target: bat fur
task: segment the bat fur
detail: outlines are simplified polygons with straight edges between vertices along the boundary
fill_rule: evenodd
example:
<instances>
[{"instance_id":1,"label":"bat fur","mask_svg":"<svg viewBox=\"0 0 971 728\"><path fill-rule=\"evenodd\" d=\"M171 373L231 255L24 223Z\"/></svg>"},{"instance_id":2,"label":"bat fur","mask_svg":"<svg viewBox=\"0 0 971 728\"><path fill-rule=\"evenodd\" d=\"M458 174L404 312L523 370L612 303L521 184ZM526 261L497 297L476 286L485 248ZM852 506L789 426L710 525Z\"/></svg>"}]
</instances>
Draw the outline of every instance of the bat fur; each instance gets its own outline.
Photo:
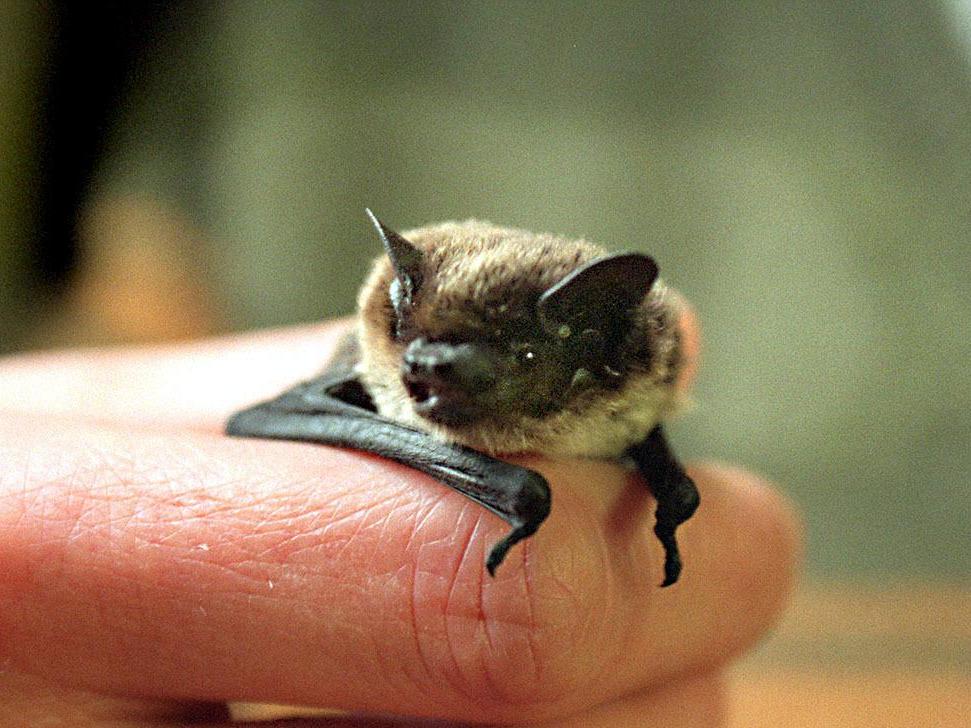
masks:
<instances>
[{"instance_id":1,"label":"bat fur","mask_svg":"<svg viewBox=\"0 0 971 728\"><path fill-rule=\"evenodd\" d=\"M576 387L556 410L537 417L515 412L514 417L483 419L467 425L442 425L419 415L399 373L406 343L389 336L395 314L388 293L396 274L388 255L378 257L359 297L358 341L360 356L357 372L380 413L388 418L424 430L445 441L459 443L490 454L533 452L551 456L619 458L631 445L644 439L653 426L679 409L683 399L675 384L683 363L678 323L683 303L681 297L658 278L633 315L618 374L607 386ZM607 251L591 243L470 220L462 222L448 222L405 232L402 236L423 253L425 277L413 314L413 327L431 339L450 338L452 330L477 330L501 340L510 317L533 317L538 297L576 269L606 255Z\"/></svg>"},{"instance_id":2,"label":"bat fur","mask_svg":"<svg viewBox=\"0 0 971 728\"><path fill-rule=\"evenodd\" d=\"M226 425L228 434L304 441L351 447L389 457L429 474L502 517L513 529L492 548L485 566L492 575L512 546L536 532L551 510L549 483L537 472L496 459L496 455L530 452L556 457L631 458L657 499L655 533L665 549L664 587L677 582L682 566L674 531L698 508L698 491L669 447L660 422L682 404L677 379L684 365L679 323L684 305L680 297L660 281L654 259L639 253L608 254L595 244L474 221L441 223L398 235L369 213L387 252L376 261L360 293L358 328L317 378L299 384L275 398L234 414Z\"/></svg>"}]
</instances>

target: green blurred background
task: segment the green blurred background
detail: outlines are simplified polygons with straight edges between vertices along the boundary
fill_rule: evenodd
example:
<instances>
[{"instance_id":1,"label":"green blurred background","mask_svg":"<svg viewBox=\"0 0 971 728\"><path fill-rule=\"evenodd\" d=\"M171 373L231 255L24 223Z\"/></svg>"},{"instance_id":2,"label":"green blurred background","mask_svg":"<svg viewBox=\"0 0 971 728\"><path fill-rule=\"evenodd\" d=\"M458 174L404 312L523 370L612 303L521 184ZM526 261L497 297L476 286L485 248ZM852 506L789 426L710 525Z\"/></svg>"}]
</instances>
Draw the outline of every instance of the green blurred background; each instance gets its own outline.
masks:
<instances>
[{"instance_id":1,"label":"green blurred background","mask_svg":"<svg viewBox=\"0 0 971 728\"><path fill-rule=\"evenodd\" d=\"M695 303L705 330L696 409L675 424L673 437L683 455L741 462L780 482L803 507L809 527L809 569L812 576L880 581L919 578L966 583L971 566L971 69L971 2L882 2L534 3L248 2L147 6L134 25L116 24L122 3L77 12L21 2L0 3L0 349L169 338L319 319L349 312L368 262L380 248L362 213L366 204L396 228L471 216L652 253L666 278ZM100 77L120 69L97 114L78 115ZM90 130L81 164L63 154L82 115ZM100 66L91 62L92 45L135 39ZM68 166L76 172L72 192L55 194Z\"/></svg>"}]
</instances>

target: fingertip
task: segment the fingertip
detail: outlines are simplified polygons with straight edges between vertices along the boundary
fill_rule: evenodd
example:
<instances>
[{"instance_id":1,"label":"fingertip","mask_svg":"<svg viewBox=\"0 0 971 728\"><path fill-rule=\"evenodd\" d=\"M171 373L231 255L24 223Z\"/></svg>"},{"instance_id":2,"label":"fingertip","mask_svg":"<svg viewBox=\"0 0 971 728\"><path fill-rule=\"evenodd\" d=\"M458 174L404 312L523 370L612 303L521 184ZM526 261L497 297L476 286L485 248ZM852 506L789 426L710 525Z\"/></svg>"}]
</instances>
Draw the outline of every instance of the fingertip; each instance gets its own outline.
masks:
<instances>
[{"instance_id":1,"label":"fingertip","mask_svg":"<svg viewBox=\"0 0 971 728\"><path fill-rule=\"evenodd\" d=\"M767 479L757 474L733 466L713 463L705 463L689 468L694 478L708 484L705 493L705 506L713 499L713 509L721 511L721 517L731 519L736 527L744 531L746 539L761 556L761 571L786 576L783 581L787 584L793 581L803 556L805 527L802 517L793 501Z\"/></svg>"},{"instance_id":2,"label":"fingertip","mask_svg":"<svg viewBox=\"0 0 971 728\"><path fill-rule=\"evenodd\" d=\"M690 467L689 471L701 490L703 503L696 516L683 530L682 549L689 561L681 581L695 580L695 571L714 582L707 587L711 592L732 599L745 615L742 627L734 632L734 644L726 650L729 655L745 649L778 620L788 602L798 577L803 551L803 524L797 508L780 490L762 477L732 466L708 463ZM717 533L717 542L704 544L701 539L710 539Z\"/></svg>"}]
</instances>

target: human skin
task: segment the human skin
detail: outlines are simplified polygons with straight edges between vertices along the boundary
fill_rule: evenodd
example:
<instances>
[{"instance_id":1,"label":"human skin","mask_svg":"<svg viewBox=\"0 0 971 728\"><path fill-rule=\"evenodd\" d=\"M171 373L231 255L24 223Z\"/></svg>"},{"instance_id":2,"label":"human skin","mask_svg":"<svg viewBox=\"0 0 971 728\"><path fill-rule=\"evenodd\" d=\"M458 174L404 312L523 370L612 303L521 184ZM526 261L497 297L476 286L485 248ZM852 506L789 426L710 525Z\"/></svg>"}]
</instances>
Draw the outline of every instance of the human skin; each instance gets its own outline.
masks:
<instances>
[{"instance_id":1,"label":"human skin","mask_svg":"<svg viewBox=\"0 0 971 728\"><path fill-rule=\"evenodd\" d=\"M230 412L282 390L319 370L343 328L340 323L173 346L23 355L0 362L0 726L49 724L116 726L223 725L225 700L327 706L365 713L419 716L419 726L439 720L589 726L631 725L714 726L723 721L723 668L774 624L791 587L801 541L797 519L784 499L760 478L713 463L688 467L702 494L702 508L678 531L686 568L678 585L659 590L662 551L651 533L653 501L638 476L608 462L517 459L548 476L553 494L553 512L537 534L513 550L493 580L484 571L485 552L507 529L498 518L420 473L368 454L306 444L229 439L220 430ZM372 717L317 719L329 726L378 725ZM684 322L690 341L697 341L693 319Z\"/></svg>"}]
</instances>

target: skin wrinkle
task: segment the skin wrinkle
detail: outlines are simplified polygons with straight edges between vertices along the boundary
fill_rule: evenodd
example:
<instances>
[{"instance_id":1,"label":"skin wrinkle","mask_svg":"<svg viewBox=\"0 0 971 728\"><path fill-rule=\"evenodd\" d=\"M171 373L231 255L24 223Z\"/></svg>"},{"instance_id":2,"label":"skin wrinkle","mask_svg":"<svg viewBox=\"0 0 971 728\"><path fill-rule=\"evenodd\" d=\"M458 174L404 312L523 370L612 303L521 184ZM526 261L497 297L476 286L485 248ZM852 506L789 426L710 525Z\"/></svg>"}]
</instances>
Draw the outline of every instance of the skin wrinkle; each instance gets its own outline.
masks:
<instances>
[{"instance_id":1,"label":"skin wrinkle","mask_svg":"<svg viewBox=\"0 0 971 728\"><path fill-rule=\"evenodd\" d=\"M482 565L473 556L475 552L471 547L472 542L480 540L474 529L480 528L482 513L471 531L466 531L466 543L468 547L460 558L454 559L451 555L457 553L457 545L452 542L457 531L451 531L444 539L432 539L430 534L420 537L415 534L426 529L426 524L434 520L430 517L440 506L442 500L437 499L430 507L416 515L409 529L407 542L411 543L417 538L429 539L425 546L443 545L454 563L450 571L449 591L450 597L443 616L452 623L454 629L454 618L459 617L464 620L469 618L457 603L455 597L459 579L465 579L460 575L472 567L477 578L482 579ZM535 604L526 604L527 611L532 606L533 614L531 618L528 612L524 620L510 620L506 614L490 614L486 605L478 603L478 589L475 589L477 600L471 620L479 624L478 629L483 630L481 621L483 613L487 620L488 629L493 633L497 631L507 632L511 626L521 628L525 634L530 635L538 628L535 614L536 610ZM423 598L417 593L420 582L421 560L420 558L412 579L411 590L412 602L409 606L408 615L413 636L418 629L418 625L428 621L420 619L416 612L417 604ZM426 671L430 670L428 664L430 657L426 650L427 639L423 638L416 640L418 654ZM577 618L580 618L579 624L588 624L593 617L588 606L585 611L571 610L570 623L577 623ZM524 554L522 565L532 569L535 560L527 559ZM456 521L460 523L467 519L467 510L464 509ZM493 641L492 654L495 661L495 642ZM462 662L456 655L456 663L460 666ZM533 659L534 664L541 664L538 659ZM584 517L589 518L590 514L584 512ZM476 693L480 701L483 695ZM502 695L503 699L508 699L509 695ZM483 536L484 542L488 540L488 536ZM483 645L487 644L489 640L484 640ZM527 590L524 584L523 593ZM427 601L427 593L423 599ZM562 609L562 605L556 609ZM564 631L570 633L570 629Z\"/></svg>"},{"instance_id":2,"label":"skin wrinkle","mask_svg":"<svg viewBox=\"0 0 971 728\"><path fill-rule=\"evenodd\" d=\"M481 513L471 526L467 526L464 534L458 537L457 543L447 539L454 555L450 557L447 574L444 579L447 584L436 601L441 602L441 612L434 621L441 625L440 631L447 648L446 652L455 674L446 674L446 679L459 694L472 695L476 692L470 688L471 684L461 666L461 656L454 648L451 631L449 624L450 606L453 602L454 590L459 578L463 564L476 529L481 520ZM470 506L464 502L456 520L457 524L466 524Z\"/></svg>"},{"instance_id":3,"label":"skin wrinkle","mask_svg":"<svg viewBox=\"0 0 971 728\"><path fill-rule=\"evenodd\" d=\"M438 507L441 500L436 498L436 502L433 504L433 508L429 509L422 517L421 521L416 521L416 523L424 524L430 516L429 511L437 510ZM400 512L401 508L399 506L396 510L393 504L388 510L388 512L395 510ZM417 622L412 622L413 629L417 629ZM373 529L373 523L369 523L368 527ZM360 519L365 522L371 519L366 518ZM409 540L414 538L414 536L409 535ZM414 532L414 528L410 529L413 534ZM386 519L382 519L381 522L384 523ZM462 517L462 514L460 514L460 521ZM400 494L399 497L396 501L401 498Z\"/></svg>"},{"instance_id":4,"label":"skin wrinkle","mask_svg":"<svg viewBox=\"0 0 971 728\"><path fill-rule=\"evenodd\" d=\"M485 581L485 577L484 572L480 570L479 573L476 591L478 603L478 618L482 626L482 630L485 637L489 654L496 654L496 644L492 634L492 630L489 623L486 619L484 601L485 597L484 593ZM490 682L490 687L495 693L496 689L495 681L486 663L486 655L480 652L480 668Z\"/></svg>"},{"instance_id":5,"label":"skin wrinkle","mask_svg":"<svg viewBox=\"0 0 971 728\"><path fill-rule=\"evenodd\" d=\"M448 594L451 586L442 587L443 583L452 584L460 563L455 556L454 529L445 536L422 545L416 560L414 596L414 613L413 622L423 659L433 682L442 679L457 693L463 695L470 694L457 660L457 656L451 645L447 622L448 616L443 594ZM445 553L449 561L446 567L448 573L444 575L421 568L423 561L435 563L437 553ZM443 667L436 669L432 666L437 652L451 662L451 670ZM459 525L464 522L467 508L464 503L456 521ZM443 653L438 648L444 643L446 648ZM463 538L471 538L471 531L468 536ZM428 625L423 629L419 626Z\"/></svg>"},{"instance_id":6,"label":"skin wrinkle","mask_svg":"<svg viewBox=\"0 0 971 728\"><path fill-rule=\"evenodd\" d=\"M441 701L424 689L424 684L410 675L407 668L408 662L395 659L395 655L385 649L385 645L381 643L375 631L368 631L368 637L371 647L371 654L375 655L380 662L382 667L377 673L384 688L397 697L397 704L404 704L411 697L411 693L416 689L420 692L425 700L438 706L442 706ZM395 584L399 583L398 575L412 570L406 565L402 565L394 577ZM395 678L397 674L405 675L405 682ZM406 606L406 610L410 612L410 606ZM410 629L405 625L404 630Z\"/></svg>"},{"instance_id":7,"label":"skin wrinkle","mask_svg":"<svg viewBox=\"0 0 971 728\"><path fill-rule=\"evenodd\" d=\"M244 541L252 540L256 545L248 558L262 573L267 565L284 570L301 570L307 568L314 569L318 564L334 562L329 552L336 546L342 550L347 546L346 542L333 543L324 533L326 526L318 514L313 513L297 514L283 514L277 519L264 519L250 527L253 531L251 539L244 533L243 537Z\"/></svg>"},{"instance_id":8,"label":"skin wrinkle","mask_svg":"<svg viewBox=\"0 0 971 728\"><path fill-rule=\"evenodd\" d=\"M303 537L323 538L326 534L326 529L329 524L329 512L321 508L315 495L319 490L319 484L316 478L291 481L297 486L295 491L288 490L285 495L268 495L254 512L256 518L252 530L261 533L275 527L290 535L283 541L269 540L264 551L257 552L256 556L269 563L284 564L303 551L304 547L290 546ZM305 522L306 526L299 528L294 527Z\"/></svg>"},{"instance_id":9,"label":"skin wrinkle","mask_svg":"<svg viewBox=\"0 0 971 728\"><path fill-rule=\"evenodd\" d=\"M597 594L612 594L615 556L609 547L608 539L609 531L603 531L606 537L585 541L582 548L572 549L558 553L559 558L547 560L549 579L565 595L571 604L566 613L579 614L587 612L577 594L576 584L581 583L592 586L591 591ZM602 528L596 509L583 502L557 499L556 507L564 521L571 523L576 533L585 534L601 532ZM581 551L593 558L587 568L582 569L578 556ZM547 588L545 599L555 598L554 594ZM582 492L581 497L586 498L586 494ZM561 576L564 570L568 576Z\"/></svg>"},{"instance_id":10,"label":"skin wrinkle","mask_svg":"<svg viewBox=\"0 0 971 728\"><path fill-rule=\"evenodd\" d=\"M383 545L390 541L387 537L388 527L398 516L403 520L414 520L415 512L418 507L413 498L402 490L398 491L390 501L383 501L386 508L383 516L375 523L368 525L369 530L377 528L378 534L376 538L371 540L379 547L372 551L372 556L369 562L369 571L373 569L375 558L382 549ZM406 503L408 507L407 511L402 508L402 503ZM414 529L409 529L410 534Z\"/></svg>"},{"instance_id":11,"label":"skin wrinkle","mask_svg":"<svg viewBox=\"0 0 971 728\"><path fill-rule=\"evenodd\" d=\"M112 490L110 480L118 478L118 468L112 469L113 477L105 478L104 486L94 488L92 497L80 502L80 510L70 518L75 524L70 543L74 544L85 539L92 529L105 528L111 530L113 524L120 522L124 528L123 533L130 531L133 524L146 521L154 523L159 520L168 520L177 521L186 515L181 499L177 498L176 501L179 505L178 512L170 518L156 519L157 514L153 514L153 505L147 508L136 502L130 511L126 508L121 508L121 515L115 512L122 501ZM54 498L44 497L44 488L37 488L37 494L45 505L55 502ZM89 518L93 511L103 508L106 504L110 504L109 511L106 518L100 512L93 519ZM195 561L200 559L208 561L210 557L199 552L188 551L188 553ZM231 567L215 567L239 576L240 564L236 564ZM235 588L236 592L243 590L252 592L253 583L248 583L242 589L238 584ZM50 541L64 545L61 537L52 534ZM70 489L73 493L76 489L84 487L82 482L75 482ZM157 590L165 587L165 583L158 583L157 579L152 589ZM254 583L258 589L262 589L264 581L262 577ZM70 497L67 501L69 507L76 503ZM137 577L132 581L136 584L141 582ZM77 472L73 480L78 481ZM153 538L149 537L146 541L151 542ZM114 538L110 536L110 542L114 542ZM45 514L49 520L51 514ZM205 505L212 506L211 501ZM166 534L171 537L175 534ZM209 570L214 567L209 565ZM222 579L217 581L222 584Z\"/></svg>"},{"instance_id":12,"label":"skin wrinkle","mask_svg":"<svg viewBox=\"0 0 971 728\"><path fill-rule=\"evenodd\" d=\"M73 549L83 547L84 541L91 529L86 523L94 507L111 507L106 498L84 499L73 494L83 492L86 477L98 480L99 470L86 464L60 478L46 483L43 490L42 509L39 517L35 522L39 524L40 533L50 534L38 544L43 552L47 558L34 558L37 565L56 579L68 574ZM30 585L36 588L43 583L35 571ZM29 518L24 521L24 527L32 525ZM60 511L55 508L59 502L64 504ZM62 498L56 497L63 494Z\"/></svg>"},{"instance_id":13,"label":"skin wrinkle","mask_svg":"<svg viewBox=\"0 0 971 728\"><path fill-rule=\"evenodd\" d=\"M619 651L628 648L626 641L617 639L616 624L627 620L609 620L609 616L624 601L618 598L619 589L616 568L617 564L610 537L612 531L601 524L595 509L586 507L583 503L569 502L559 507L570 509L564 516L581 533L604 533L605 537L596 539L592 549L589 544L584 544L583 553L597 556L584 570L578 569L577 550L571 549L569 553L570 578L559 577L557 567L564 562L560 559L553 560L549 567L550 580L562 588L569 597L570 606L564 609L562 604L557 607L561 613L570 615L573 623L566 633L572 637L584 634L596 634L604 636L598 643L605 654L591 674L584 681L584 689L589 690L606 682L617 660ZM586 604L577 596L576 583L584 583L588 594L597 595L595 599L586 598ZM577 686L564 686L561 692L566 695ZM564 652L573 653L573 648L567 647Z\"/></svg>"},{"instance_id":14,"label":"skin wrinkle","mask_svg":"<svg viewBox=\"0 0 971 728\"><path fill-rule=\"evenodd\" d=\"M369 530L373 529L376 524L378 523L382 524L381 531L384 532L384 526L386 526L386 518L381 518L378 522L369 516L375 512L374 510L370 510L358 521L359 525L362 525ZM401 513L402 507L399 502L402 498L403 494L399 494L393 503L385 503L381 505L387 506L386 513L390 513L395 511ZM467 505L463 502L463 511L459 515L458 521L467 520L469 511ZM429 511L437 510L442 500L437 499L433 506ZM429 519L429 514L427 511L423 515L420 523L424 524ZM469 539L468 543L470 544L475 537L474 530L469 532ZM446 610L441 617L448 619L451 612L447 609ZM410 534L415 532L414 526L409 531L409 540L415 538ZM417 630L417 622L412 621L412 628ZM476 570L481 573L481 565L476 564ZM453 568L461 569L460 564ZM419 523L416 516L414 523ZM383 541L383 538L379 538L378 541ZM477 520L476 525L482 521ZM450 541L451 539L446 538L445 541ZM473 529L478 528L474 524ZM412 620L416 619L413 615ZM447 637L447 629L445 633Z\"/></svg>"},{"instance_id":15,"label":"skin wrinkle","mask_svg":"<svg viewBox=\"0 0 971 728\"><path fill-rule=\"evenodd\" d=\"M455 644L453 640L453 626L456 616L461 620L460 610L455 609L456 588L459 583L461 575L466 566L470 564L469 560L476 534L480 531L484 515L480 511L469 529L463 543L456 548L457 560L451 567L452 576L451 581L446 593L443 614L443 624L449 653L466 693L471 695L472 691L470 687L473 683L467 675L467 670L463 670L462 665L467 663L471 669L473 655L469 654L464 655L456 651ZM469 506L464 503L460 518L463 523L468 516ZM474 619L481 620L481 603L478 604L479 614L475 615ZM476 555L481 562L482 552L478 549ZM486 674L487 682L489 677L487 670ZM481 579L481 569L478 570ZM474 650L480 654L481 650Z\"/></svg>"},{"instance_id":16,"label":"skin wrinkle","mask_svg":"<svg viewBox=\"0 0 971 728\"><path fill-rule=\"evenodd\" d=\"M619 603L617 596L618 588L606 539L598 539L601 545L597 552L599 565L593 567L592 571L600 582L600 588L594 587L591 592L602 598L587 600L586 608L581 609L582 603L576 595L575 588L565 587L572 597L572 603L568 613L582 615L574 634L590 634L611 635L610 639L602 639L600 643L605 655L588 680L588 685L599 685L614 662L621 645L615 638L615 623L608 619L614 605ZM572 573L576 574L575 555L571 554ZM607 649L605 645L614 645L614 650ZM587 628L592 622L596 626L592 629Z\"/></svg>"},{"instance_id":17,"label":"skin wrinkle","mask_svg":"<svg viewBox=\"0 0 971 728\"><path fill-rule=\"evenodd\" d=\"M119 520L112 513L121 504L131 501L132 507L124 510L121 525L128 527L134 524L155 524L182 525L196 520L221 516L223 512L232 510L232 505L225 500L217 498L195 483L181 484L182 471L171 472L167 469L153 470L153 466L140 469L135 466L135 456L131 455L121 462L116 458L107 458L95 469L99 475L113 476L104 479L103 489L91 486L85 489L87 502L100 500L110 507L107 517L99 519L106 528L112 528ZM138 482L142 488L149 486L152 490L151 497L139 496L140 500L133 500L141 490L133 491L131 486ZM176 536L178 532L170 532L162 535L159 539L147 539L155 543L164 543ZM159 497L167 489L169 497ZM193 511L201 506L199 513Z\"/></svg>"},{"instance_id":18,"label":"skin wrinkle","mask_svg":"<svg viewBox=\"0 0 971 728\"><path fill-rule=\"evenodd\" d=\"M210 511L205 510L186 516L182 523L188 533L185 537L176 530L170 534L173 538L180 537L183 542L182 547L194 554L209 554L209 558L220 556L224 553L240 564L250 562L262 565L281 565L292 559L293 555L303 549L301 541L314 538L312 524L303 525L309 519L296 512L282 500L268 494L260 499L247 503L221 505ZM212 533L205 527L214 520L215 515L221 522L232 524L233 530L224 536L219 532ZM200 549L201 544L206 544L207 549ZM196 529L202 531L195 536Z\"/></svg>"},{"instance_id":19,"label":"skin wrinkle","mask_svg":"<svg viewBox=\"0 0 971 728\"><path fill-rule=\"evenodd\" d=\"M310 561L312 557L300 558L305 551L317 556L322 548L328 551L338 548L338 557L349 547L353 545L361 529L374 521L373 514L388 505L369 500L363 505L341 513L342 507L352 494L367 493L354 485L334 492L328 490L322 493L320 486L325 477L322 473L318 478L311 478L299 483L298 493L304 496L295 501L292 493L289 489L278 499L273 497L266 498L254 514L261 518L249 527L264 536L268 526L279 521L279 530L292 535L283 540L269 539L265 548L253 554L261 560L281 564ZM343 529L353 523L354 531L348 536L338 536ZM329 553L327 561L332 561L335 557ZM267 511L265 504L269 504L273 507ZM279 500L279 506L273 505Z\"/></svg>"},{"instance_id":20,"label":"skin wrinkle","mask_svg":"<svg viewBox=\"0 0 971 728\"><path fill-rule=\"evenodd\" d=\"M182 578L193 578L211 586L208 591L208 595L221 594L227 597L262 597L266 588L265 568L260 564L232 552L233 548L248 541L245 536L234 543L217 536L207 550L181 545L160 544L151 533L143 534L136 528L133 534L130 549L135 552L166 550L168 554L157 554L141 559L142 567L128 579L136 586L151 585L150 594L143 598L155 600L160 595L170 592L177 595L182 591ZM155 566L156 562L165 565L160 569ZM205 571L204 576L199 573L200 567Z\"/></svg>"},{"instance_id":21,"label":"skin wrinkle","mask_svg":"<svg viewBox=\"0 0 971 728\"><path fill-rule=\"evenodd\" d=\"M538 651L535 639L535 634L537 629L535 613L536 592L533 577L534 562L529 559L533 546L532 542L528 541L523 543L522 556L522 564L523 580L526 596L526 602L528 609L528 629L526 634L533 671L533 680L538 684L542 678L542 665L538 657Z\"/></svg>"},{"instance_id":22,"label":"skin wrinkle","mask_svg":"<svg viewBox=\"0 0 971 728\"><path fill-rule=\"evenodd\" d=\"M415 681L425 696L433 692L431 688L435 681L433 677L435 673L432 667L424 645L419 627L418 608L419 599L418 592L418 578L420 567L420 558L416 557L412 560L411 579L408 591L409 601L410 627L416 652L419 657L429 689L424 689L421 682ZM426 529L433 516L447 501L443 495L432 500L430 507L426 507L425 512L412 523L405 550L409 552L413 550L413 544L421 542L420 533Z\"/></svg>"},{"instance_id":23,"label":"skin wrinkle","mask_svg":"<svg viewBox=\"0 0 971 728\"><path fill-rule=\"evenodd\" d=\"M555 566L562 562L556 561L550 571L553 581L568 595L570 602L569 614L583 614L586 621L592 617L590 604L599 608L601 615L599 622L601 626L605 623L608 610L607 606L615 600L617 592L616 567L616 553L612 550L610 540L610 530L602 525L595 509L573 502L568 502L560 508L568 508L569 512L564 515L579 533L603 533L605 537L594 539L593 549L589 543L584 543L584 553L597 556L584 570L578 568L578 550L570 550L569 555L570 578L559 577ZM576 583L583 583L591 586L590 592L599 596L603 595L603 599L588 600L586 609L577 594Z\"/></svg>"},{"instance_id":24,"label":"skin wrinkle","mask_svg":"<svg viewBox=\"0 0 971 728\"><path fill-rule=\"evenodd\" d=\"M409 607L411 619L411 629L417 653L419 657L427 683L430 689L434 682L433 677L435 672L424 647L419 627L418 608L419 599L418 592L418 577L421 561L417 558L412 561L413 566L411 570L411 583L409 591ZM423 693L433 692L433 690L423 690ZM419 687L424 683L418 682Z\"/></svg>"},{"instance_id":25,"label":"skin wrinkle","mask_svg":"<svg viewBox=\"0 0 971 728\"><path fill-rule=\"evenodd\" d=\"M354 529L342 542L334 558L335 561L339 561L345 556L346 552L352 545L356 544L358 538L369 522L369 518L373 512L384 504L374 502L370 502L362 508L355 511L359 516L354 523ZM323 535L331 537L335 529L327 526Z\"/></svg>"},{"instance_id":26,"label":"skin wrinkle","mask_svg":"<svg viewBox=\"0 0 971 728\"><path fill-rule=\"evenodd\" d=\"M262 551L258 550L259 544L266 540L273 542L272 550L278 550L282 542L277 539L277 533L286 534L291 523L283 523L271 531L265 518L254 530L249 526L252 522L245 510L236 509L232 505L208 499L194 503L182 495L173 501L158 503L149 498L143 504L138 501L127 516L126 531L133 532L135 539L147 545L170 549L175 565L184 565L189 572L195 564L205 565L207 569L222 572L226 578L216 582L230 584L228 591L250 593L261 591L265 582L262 572L264 564L273 562L261 557L271 552L269 548ZM207 525L216 519L224 523L239 522L242 537L226 538L219 532L211 532ZM154 528L160 523L170 528L160 533ZM298 539L302 534L297 533L287 539ZM206 549L198 548L204 542Z\"/></svg>"},{"instance_id":27,"label":"skin wrinkle","mask_svg":"<svg viewBox=\"0 0 971 728\"><path fill-rule=\"evenodd\" d=\"M475 591L477 597L479 632L486 634L489 651L480 650L480 662L488 690L485 694L489 699L509 704L520 702L518 695L512 695L505 685L510 675L509 671L496 669L508 663L508 657L521 654L520 650L510 648L513 642L524 642L529 663L528 675L517 668L514 673L517 677L525 676L529 685L538 684L538 659L534 639L536 627L529 612L528 591L525 585L526 575L526 563L523 559L520 566L522 577L517 576L515 582L523 596L523 600L529 616L521 622L495 613L495 609L488 606L490 601L495 605L495 599L488 599L496 594L490 583L486 583L487 576L482 568L476 569L481 588ZM484 553L480 550L480 561ZM525 640L517 638L525 635Z\"/></svg>"},{"instance_id":28,"label":"skin wrinkle","mask_svg":"<svg viewBox=\"0 0 971 728\"><path fill-rule=\"evenodd\" d=\"M413 523L405 549L411 550L414 544L420 541L419 536L431 519L436 513L446 502L445 494L444 493L439 497L432 499L431 506L425 509L424 514Z\"/></svg>"},{"instance_id":29,"label":"skin wrinkle","mask_svg":"<svg viewBox=\"0 0 971 728\"><path fill-rule=\"evenodd\" d=\"M646 558L645 551L653 552L650 528L639 525L645 523L643 513L630 514L629 506L630 496L634 495L639 504L655 502L645 487L637 476L630 474L625 487L603 513L602 522L589 526L603 532L606 537L599 540L599 553L605 564L616 563L617 555L624 554L629 556L628 568L646 563L646 575L633 568L636 577L628 582L634 585L634 595L643 598L656 576L656 570L650 566L652 561ZM608 616L622 610L625 615L617 622L628 623L636 620L624 606L633 603L633 599L623 597L620 593L620 585L613 568L600 568L595 572L603 578L603 587L596 592L602 597L597 603L596 614L588 611L586 619L595 621L596 626L588 630L600 634L607 634ZM619 651L631 648L622 638L613 642L613 649L604 651L588 683L590 689L605 695L614 694L617 698L628 691L617 688L613 670ZM625 510L625 517L620 517L620 510ZM580 518L582 514L574 514L573 518ZM650 592L651 598L657 594Z\"/></svg>"},{"instance_id":30,"label":"skin wrinkle","mask_svg":"<svg viewBox=\"0 0 971 728\"><path fill-rule=\"evenodd\" d=\"M63 559L70 559L72 548L84 548L85 542L98 540L101 533L106 532L105 542L118 545L118 536L130 535L129 543L124 548L139 548L138 543L151 546L165 545L165 539L160 540L133 527L144 523L171 522L182 526L185 514L180 512L169 518L160 517L155 504L147 500L134 500L127 490L126 476L121 468L133 465L133 458L105 458L106 468L91 467L77 468L73 474L62 483L54 481L38 484L34 491L46 506L35 516L41 523L56 524L66 522L71 524L66 536L60 527L46 540L41 540L40 545L49 544L58 547ZM33 507L26 502L18 522L23 525L22 520ZM47 507L61 503L61 513L49 513ZM74 499L71 494L84 491L85 497L80 500ZM86 478L93 478L95 482L86 484ZM49 493L51 489L61 492Z\"/></svg>"},{"instance_id":31,"label":"skin wrinkle","mask_svg":"<svg viewBox=\"0 0 971 728\"><path fill-rule=\"evenodd\" d=\"M571 586L569 582L560 576L556 570L550 570L550 577L551 582L570 604L570 609L579 612L580 602L576 595L576 590ZM570 571L575 571L575 558L571 555L570 561L571 563Z\"/></svg>"}]
</instances>

